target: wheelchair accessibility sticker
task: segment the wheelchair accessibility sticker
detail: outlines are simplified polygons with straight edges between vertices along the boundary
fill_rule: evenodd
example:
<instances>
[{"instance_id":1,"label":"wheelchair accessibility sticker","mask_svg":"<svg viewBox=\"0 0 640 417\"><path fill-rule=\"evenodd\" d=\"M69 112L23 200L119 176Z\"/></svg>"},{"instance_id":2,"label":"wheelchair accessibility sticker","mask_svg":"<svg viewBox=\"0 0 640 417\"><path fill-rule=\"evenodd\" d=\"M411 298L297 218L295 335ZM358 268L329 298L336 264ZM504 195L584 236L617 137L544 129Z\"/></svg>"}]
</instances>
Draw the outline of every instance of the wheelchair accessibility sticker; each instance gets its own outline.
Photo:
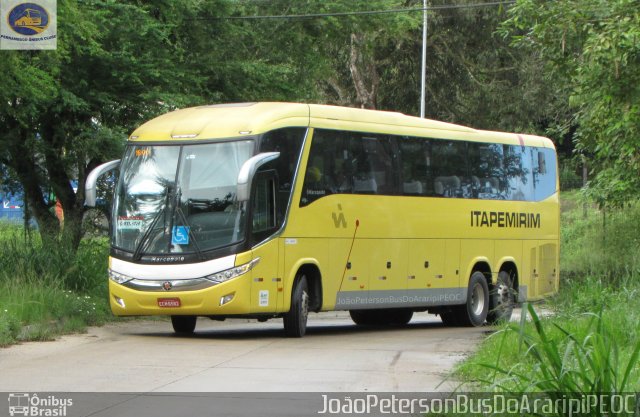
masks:
<instances>
[{"instance_id":1,"label":"wheelchair accessibility sticker","mask_svg":"<svg viewBox=\"0 0 640 417\"><path fill-rule=\"evenodd\" d=\"M172 244L177 245L189 245L189 232L190 228L187 226L174 226L172 232Z\"/></svg>"}]
</instances>

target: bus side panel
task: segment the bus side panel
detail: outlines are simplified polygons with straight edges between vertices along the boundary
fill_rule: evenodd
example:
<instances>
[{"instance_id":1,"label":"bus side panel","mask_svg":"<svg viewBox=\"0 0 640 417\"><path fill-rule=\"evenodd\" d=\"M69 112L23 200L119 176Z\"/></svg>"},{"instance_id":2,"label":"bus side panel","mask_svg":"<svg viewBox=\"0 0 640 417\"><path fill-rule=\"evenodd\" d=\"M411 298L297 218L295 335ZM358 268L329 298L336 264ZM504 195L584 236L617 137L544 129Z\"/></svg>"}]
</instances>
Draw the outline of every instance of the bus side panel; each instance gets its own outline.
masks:
<instances>
[{"instance_id":1,"label":"bus side panel","mask_svg":"<svg viewBox=\"0 0 640 417\"><path fill-rule=\"evenodd\" d=\"M371 241L367 239L330 239L331 243L329 248L330 258L330 271L323 279L323 288L324 310L331 310L335 308L346 309L367 307L363 301L369 296L369 277L371 273L371 259L369 258L372 247Z\"/></svg>"},{"instance_id":2,"label":"bus side panel","mask_svg":"<svg viewBox=\"0 0 640 417\"><path fill-rule=\"evenodd\" d=\"M489 239L485 240L463 240L461 243L461 267L463 268L460 274L461 276L461 285L465 286L465 279L468 280L476 263L484 261L491 267L494 259L494 241ZM495 280L495 273L498 271L492 270L492 281Z\"/></svg>"},{"instance_id":3,"label":"bus side panel","mask_svg":"<svg viewBox=\"0 0 640 417\"><path fill-rule=\"evenodd\" d=\"M312 237L310 238L286 238L284 248L284 270L282 286L283 288L283 302L281 311L286 312L290 310L291 302L291 296L297 275L300 269L306 264L317 266L320 270L321 277L326 277L326 266L329 265L329 239Z\"/></svg>"},{"instance_id":4,"label":"bus side panel","mask_svg":"<svg viewBox=\"0 0 640 417\"><path fill-rule=\"evenodd\" d=\"M492 264L492 268L494 283L500 269L505 261L510 261L514 262L517 270L518 278L518 284L523 294L525 294L528 290L527 285L524 281L525 271L523 268L523 241L519 240L495 240L495 256L494 261Z\"/></svg>"},{"instance_id":5,"label":"bus side panel","mask_svg":"<svg viewBox=\"0 0 640 417\"><path fill-rule=\"evenodd\" d=\"M558 246L556 241L539 241L538 251L539 261L539 288L538 288L540 296L550 295L556 291L558 278L557 267L557 258Z\"/></svg>"},{"instance_id":6,"label":"bus side panel","mask_svg":"<svg viewBox=\"0 0 640 417\"><path fill-rule=\"evenodd\" d=\"M407 283L407 243L406 239L371 239L371 250L368 254L368 260L371 264L371 272L369 275L369 289L371 292L379 290L396 290L395 295L399 297L406 295Z\"/></svg>"},{"instance_id":7,"label":"bus side panel","mask_svg":"<svg viewBox=\"0 0 640 417\"><path fill-rule=\"evenodd\" d=\"M538 243L534 240L523 240L523 259L520 286L526 285L527 289L526 300L520 300L522 301L540 299L538 270L539 272L538 249Z\"/></svg>"},{"instance_id":8,"label":"bus side panel","mask_svg":"<svg viewBox=\"0 0 640 417\"><path fill-rule=\"evenodd\" d=\"M440 240L433 239L411 239L407 241L409 246L408 251L408 271L409 281L407 286L408 290L416 289L437 288L445 288L444 271L445 247Z\"/></svg>"},{"instance_id":9,"label":"bus side panel","mask_svg":"<svg viewBox=\"0 0 640 417\"><path fill-rule=\"evenodd\" d=\"M445 271L443 279L445 286L451 288L460 287L466 290L468 283L468 277L461 277L460 272L460 259L461 241L458 239L444 239L445 249Z\"/></svg>"}]
</instances>

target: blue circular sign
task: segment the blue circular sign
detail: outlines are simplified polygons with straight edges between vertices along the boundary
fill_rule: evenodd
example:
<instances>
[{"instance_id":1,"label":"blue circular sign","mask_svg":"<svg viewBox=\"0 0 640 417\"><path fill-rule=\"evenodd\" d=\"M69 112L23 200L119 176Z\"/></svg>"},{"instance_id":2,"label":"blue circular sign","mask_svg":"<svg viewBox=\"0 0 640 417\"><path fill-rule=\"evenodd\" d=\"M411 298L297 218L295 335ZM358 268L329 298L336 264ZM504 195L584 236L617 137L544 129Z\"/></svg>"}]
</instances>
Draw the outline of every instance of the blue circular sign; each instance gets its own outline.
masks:
<instances>
[{"instance_id":1,"label":"blue circular sign","mask_svg":"<svg viewBox=\"0 0 640 417\"><path fill-rule=\"evenodd\" d=\"M49 13L40 5L33 3L23 3L14 7L8 14L7 19L9 26L12 30L21 35L30 36L37 35L43 32L49 26Z\"/></svg>"}]
</instances>

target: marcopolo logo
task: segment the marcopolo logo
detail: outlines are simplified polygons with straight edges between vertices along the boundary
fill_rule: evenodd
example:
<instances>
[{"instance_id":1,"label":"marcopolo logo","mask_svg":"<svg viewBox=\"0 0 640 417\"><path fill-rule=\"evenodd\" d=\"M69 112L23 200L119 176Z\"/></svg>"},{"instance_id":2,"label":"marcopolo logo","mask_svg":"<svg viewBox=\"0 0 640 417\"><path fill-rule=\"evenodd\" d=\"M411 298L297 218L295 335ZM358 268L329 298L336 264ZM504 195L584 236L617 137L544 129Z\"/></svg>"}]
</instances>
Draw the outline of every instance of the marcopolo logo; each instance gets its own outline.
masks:
<instances>
[{"instance_id":1,"label":"marcopolo logo","mask_svg":"<svg viewBox=\"0 0 640 417\"><path fill-rule=\"evenodd\" d=\"M17 5L10 10L7 17L7 21L11 29L18 34L28 36L36 35L41 33L48 27L50 20L50 16L46 9L40 5L35 3L23 3Z\"/></svg>"},{"instance_id":2,"label":"marcopolo logo","mask_svg":"<svg viewBox=\"0 0 640 417\"><path fill-rule=\"evenodd\" d=\"M56 0L33 0L25 2L24 0L2 0L0 4L1 17L0 22L0 49L11 50L55 49L57 44L57 8Z\"/></svg>"},{"instance_id":3,"label":"marcopolo logo","mask_svg":"<svg viewBox=\"0 0 640 417\"><path fill-rule=\"evenodd\" d=\"M70 398L60 398L53 395L39 396L38 394L20 393L12 393L8 395L9 413L10 417L17 416L26 416L30 417L37 416L63 417L67 416L68 409L73 406L73 400Z\"/></svg>"}]
</instances>

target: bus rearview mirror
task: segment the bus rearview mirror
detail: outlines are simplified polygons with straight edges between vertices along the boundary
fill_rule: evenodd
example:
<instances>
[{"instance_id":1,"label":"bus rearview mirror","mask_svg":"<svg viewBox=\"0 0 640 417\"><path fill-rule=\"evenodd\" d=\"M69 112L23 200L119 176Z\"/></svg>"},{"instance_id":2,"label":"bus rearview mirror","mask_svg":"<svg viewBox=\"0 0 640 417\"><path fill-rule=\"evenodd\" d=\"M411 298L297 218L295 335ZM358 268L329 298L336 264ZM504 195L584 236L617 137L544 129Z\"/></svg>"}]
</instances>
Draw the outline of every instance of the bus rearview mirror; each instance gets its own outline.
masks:
<instances>
[{"instance_id":1,"label":"bus rearview mirror","mask_svg":"<svg viewBox=\"0 0 640 417\"><path fill-rule=\"evenodd\" d=\"M98 178L108 172L118 168L120 164L120 160L118 159L100 165L94 169L90 172L86 179L85 186L85 205L89 207L95 207L97 198L97 182Z\"/></svg>"},{"instance_id":2,"label":"bus rearview mirror","mask_svg":"<svg viewBox=\"0 0 640 417\"><path fill-rule=\"evenodd\" d=\"M267 152L265 153L261 153L254 156L247 160L242 166L238 174L236 198L238 202L249 201L252 182L254 176L259 167L279 157L281 153L277 152Z\"/></svg>"}]
</instances>

